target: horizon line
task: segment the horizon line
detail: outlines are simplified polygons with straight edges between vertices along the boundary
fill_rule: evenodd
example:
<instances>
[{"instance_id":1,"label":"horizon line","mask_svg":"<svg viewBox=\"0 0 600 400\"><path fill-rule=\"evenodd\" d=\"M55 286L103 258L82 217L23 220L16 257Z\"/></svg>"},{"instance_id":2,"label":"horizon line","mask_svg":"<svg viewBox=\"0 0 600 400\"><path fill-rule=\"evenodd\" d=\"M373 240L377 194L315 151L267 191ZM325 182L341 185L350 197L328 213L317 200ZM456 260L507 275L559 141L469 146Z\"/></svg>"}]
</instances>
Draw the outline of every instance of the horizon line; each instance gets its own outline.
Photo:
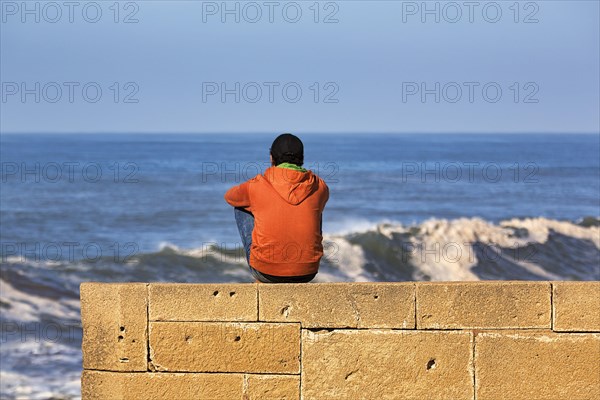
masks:
<instances>
[{"instance_id":1,"label":"horizon line","mask_svg":"<svg viewBox=\"0 0 600 400\"><path fill-rule=\"evenodd\" d=\"M569 131L525 131L495 132L491 131L483 132L468 131L464 132L458 131L416 131L412 132L406 131L331 131L323 132L309 131L305 132L299 131L278 131L267 132L269 131L216 131L212 132L192 131L167 132L149 131L127 131L123 132L115 131L81 132L69 131L65 132L57 131L24 131L0 132L0 135L120 135L124 134L139 135L214 135L218 134L255 135L268 135L287 132L302 135L339 135L343 134L352 135L366 135L370 134L381 135L414 135L418 134L429 135L518 135L526 134L535 135L600 135L600 131L577 131L573 132Z\"/></svg>"}]
</instances>

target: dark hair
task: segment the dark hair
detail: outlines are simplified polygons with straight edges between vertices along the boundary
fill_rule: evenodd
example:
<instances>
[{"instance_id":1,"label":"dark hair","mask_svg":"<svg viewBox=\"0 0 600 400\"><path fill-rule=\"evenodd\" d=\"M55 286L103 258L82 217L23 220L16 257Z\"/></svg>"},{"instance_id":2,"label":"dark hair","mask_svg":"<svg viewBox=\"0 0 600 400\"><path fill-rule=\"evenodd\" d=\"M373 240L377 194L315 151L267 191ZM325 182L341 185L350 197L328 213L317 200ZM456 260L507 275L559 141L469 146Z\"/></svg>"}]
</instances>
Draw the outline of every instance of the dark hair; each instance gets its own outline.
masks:
<instances>
[{"instance_id":1,"label":"dark hair","mask_svg":"<svg viewBox=\"0 0 600 400\"><path fill-rule=\"evenodd\" d=\"M298 166L302 166L303 164L303 158L293 153L285 153L280 155L274 156L276 155L270 154L273 156L274 164L277 165L284 163L290 163L294 164Z\"/></svg>"},{"instance_id":2,"label":"dark hair","mask_svg":"<svg viewBox=\"0 0 600 400\"><path fill-rule=\"evenodd\" d=\"M273 158L274 164L278 165L282 163L291 163L301 167L304 161L303 144L299 138L289 133L285 133L278 136L274 141L270 149L270 153Z\"/></svg>"}]
</instances>

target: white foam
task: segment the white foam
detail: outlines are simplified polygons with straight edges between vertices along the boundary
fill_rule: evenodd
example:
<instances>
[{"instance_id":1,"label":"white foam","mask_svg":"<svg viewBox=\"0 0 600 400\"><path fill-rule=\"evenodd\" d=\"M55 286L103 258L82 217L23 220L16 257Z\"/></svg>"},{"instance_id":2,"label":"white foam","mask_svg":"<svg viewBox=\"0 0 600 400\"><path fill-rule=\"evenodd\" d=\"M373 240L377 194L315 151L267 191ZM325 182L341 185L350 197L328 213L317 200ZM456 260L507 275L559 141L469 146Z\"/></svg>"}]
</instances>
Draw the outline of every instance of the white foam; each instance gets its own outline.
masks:
<instances>
[{"instance_id":1,"label":"white foam","mask_svg":"<svg viewBox=\"0 0 600 400\"><path fill-rule=\"evenodd\" d=\"M392 239L394 233L401 234L412 232L409 238L412 248L409 255L410 261L416 268L413 278L417 280L430 279L436 281L470 281L479 280L478 276L471 271L480 262L473 246L477 243L485 244L491 252L498 247L514 249L536 243L545 244L552 230L570 237L591 241L600 249L600 227L582 227L570 222L552 220L544 218L512 219L497 224L475 217L450 220L442 219L429 219L419 224L407 225L396 223L384 222L370 228L365 223L350 231L346 236L370 231L378 233ZM373 280L372 276L364 271L365 260L364 253L360 247L351 245L343 237L333 236L325 236L340 246L338 269L343 274L325 275L323 279L350 279ZM547 271L541 266L526 260L511 259L510 261L518 265L526 271L544 278L552 280L563 279L558 275ZM527 228L527 235L520 237L516 235L515 228Z\"/></svg>"},{"instance_id":2,"label":"white foam","mask_svg":"<svg viewBox=\"0 0 600 400\"><path fill-rule=\"evenodd\" d=\"M46 338L37 338L30 335L2 342L2 370L0 370L0 397L7 398L34 400L39 399L57 398L80 399L80 376L81 354L78 348Z\"/></svg>"},{"instance_id":3,"label":"white foam","mask_svg":"<svg viewBox=\"0 0 600 400\"><path fill-rule=\"evenodd\" d=\"M38 376L34 377L18 373L0 370L0 394L1 398L12 398L16 400L33 400L64 399L77 400L81 399L80 390L81 392L80 373L68 373L55 376L51 379L47 376ZM48 383L50 387L46 387L44 383Z\"/></svg>"},{"instance_id":4,"label":"white foam","mask_svg":"<svg viewBox=\"0 0 600 400\"><path fill-rule=\"evenodd\" d=\"M354 245L342 236L330 235L325 234L324 238L326 243L324 257L326 257L327 262L333 268L321 268L316 280L317 282L346 281L375 281L374 277L366 271L364 267L366 262L363 249L358 245Z\"/></svg>"},{"instance_id":5,"label":"white foam","mask_svg":"<svg viewBox=\"0 0 600 400\"><path fill-rule=\"evenodd\" d=\"M180 248L176 245L172 243L165 241L158 243L158 251L162 251L165 250L170 249L176 252L180 252Z\"/></svg>"},{"instance_id":6,"label":"white foam","mask_svg":"<svg viewBox=\"0 0 600 400\"><path fill-rule=\"evenodd\" d=\"M530 235L529 239L544 244L547 240L551 230L570 237L592 241L596 247L600 248L600 226L583 227L566 221L560 221L543 218L530 218L526 219L513 219L500 222L500 226L512 226L527 229Z\"/></svg>"},{"instance_id":7,"label":"white foam","mask_svg":"<svg viewBox=\"0 0 600 400\"><path fill-rule=\"evenodd\" d=\"M2 312L3 319L7 320L24 322L39 321L39 317L40 313L53 317L57 320L79 320L79 301L76 299L61 299L59 301L19 291L2 279L0 279L0 300L5 303L11 306L7 309L3 309Z\"/></svg>"}]
</instances>

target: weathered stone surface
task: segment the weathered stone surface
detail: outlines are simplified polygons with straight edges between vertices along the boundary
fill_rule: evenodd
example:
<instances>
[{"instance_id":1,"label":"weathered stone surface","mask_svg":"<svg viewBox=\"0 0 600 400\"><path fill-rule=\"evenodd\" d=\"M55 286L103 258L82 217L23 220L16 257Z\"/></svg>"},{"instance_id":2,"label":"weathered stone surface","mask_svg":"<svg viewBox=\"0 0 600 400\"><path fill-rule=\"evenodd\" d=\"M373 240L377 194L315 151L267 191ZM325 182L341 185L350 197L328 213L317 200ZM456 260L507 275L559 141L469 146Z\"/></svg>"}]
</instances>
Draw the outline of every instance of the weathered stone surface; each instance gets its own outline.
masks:
<instances>
[{"instance_id":1,"label":"weathered stone surface","mask_svg":"<svg viewBox=\"0 0 600 400\"><path fill-rule=\"evenodd\" d=\"M177 322L150 322L150 347L151 367L159 371L202 372L220 372L283 373L294 374L299 373L300 339L300 324L255 323Z\"/></svg>"},{"instance_id":2,"label":"weathered stone surface","mask_svg":"<svg viewBox=\"0 0 600 400\"><path fill-rule=\"evenodd\" d=\"M149 285L149 317L151 321L257 321L258 313L257 284L185 284L157 283Z\"/></svg>"},{"instance_id":3,"label":"weathered stone surface","mask_svg":"<svg viewBox=\"0 0 600 400\"><path fill-rule=\"evenodd\" d=\"M246 375L246 387L245 391L247 400L298 400L300 397L300 375Z\"/></svg>"},{"instance_id":4,"label":"weathered stone surface","mask_svg":"<svg viewBox=\"0 0 600 400\"><path fill-rule=\"evenodd\" d=\"M315 283L313 284L293 284L259 285L259 321L270 321L300 322L303 327L324 327L339 328L343 327L362 328L394 328L415 329L414 283Z\"/></svg>"},{"instance_id":5,"label":"weathered stone surface","mask_svg":"<svg viewBox=\"0 0 600 400\"><path fill-rule=\"evenodd\" d=\"M302 398L306 400L313 399L363 399L444 400L473 399L472 354L473 356L471 333L451 331L444 332L434 331L421 332L396 330L325 330L315 332L303 329L302 356Z\"/></svg>"},{"instance_id":6,"label":"weathered stone surface","mask_svg":"<svg viewBox=\"0 0 600 400\"><path fill-rule=\"evenodd\" d=\"M80 285L81 307L81 314L83 329L82 349L83 353L83 365L85 369L93 369L117 371L147 371L147 285L143 283L111 284L101 283L84 283Z\"/></svg>"},{"instance_id":7,"label":"weathered stone surface","mask_svg":"<svg viewBox=\"0 0 600 400\"><path fill-rule=\"evenodd\" d=\"M414 399L473 400L521 399L584 400L600 398L600 282L497 282L409 283L263 284L82 284L83 360L82 399L308 399ZM304 329L305 328L374 328L370 329ZM434 329L467 329L475 331L442 331ZM147 350L149 344L151 349L149 364Z\"/></svg>"},{"instance_id":8,"label":"weathered stone surface","mask_svg":"<svg viewBox=\"0 0 600 400\"><path fill-rule=\"evenodd\" d=\"M523 400L539 399L566 400L587 400L600 398L600 334L564 334L549 332L543 333L527 331L507 332L491 332L481 333L475 337L476 396L477 400L495 400L500 399Z\"/></svg>"},{"instance_id":9,"label":"weathered stone surface","mask_svg":"<svg viewBox=\"0 0 600 400\"><path fill-rule=\"evenodd\" d=\"M417 329L479 329L492 328L496 329L517 328L551 328L551 297L550 282L508 282L488 281L486 282L470 282L418 283L416 287L417 321Z\"/></svg>"},{"instance_id":10,"label":"weathered stone surface","mask_svg":"<svg viewBox=\"0 0 600 400\"><path fill-rule=\"evenodd\" d=\"M236 399L243 400L243 374L195 374L173 373L121 373L97 371L84 371L82 375L82 400L146 400L187 399L231 400Z\"/></svg>"},{"instance_id":11,"label":"weathered stone surface","mask_svg":"<svg viewBox=\"0 0 600 400\"><path fill-rule=\"evenodd\" d=\"M554 318L553 329L556 331L589 331L600 332L600 281L592 282L553 282L553 314Z\"/></svg>"}]
</instances>

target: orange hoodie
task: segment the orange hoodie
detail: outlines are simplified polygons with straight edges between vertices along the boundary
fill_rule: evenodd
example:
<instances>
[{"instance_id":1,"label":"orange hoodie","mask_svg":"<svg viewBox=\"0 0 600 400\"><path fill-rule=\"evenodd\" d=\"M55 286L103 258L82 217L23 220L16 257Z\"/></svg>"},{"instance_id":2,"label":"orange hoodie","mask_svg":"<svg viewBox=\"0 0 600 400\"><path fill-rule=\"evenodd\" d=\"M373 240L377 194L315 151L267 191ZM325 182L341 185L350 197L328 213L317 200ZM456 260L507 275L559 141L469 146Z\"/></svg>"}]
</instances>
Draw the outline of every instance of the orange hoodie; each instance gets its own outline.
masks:
<instances>
[{"instance_id":1,"label":"orange hoodie","mask_svg":"<svg viewBox=\"0 0 600 400\"><path fill-rule=\"evenodd\" d=\"M320 232L322 213L329 196L329 189L323 180L309 170L305 172L281 167L270 167L264 173L228 190L224 197L231 206L245 208L254 215L254 226L250 256L250 265L262 273L278 276L298 276L316 273L323 253L322 236Z\"/></svg>"}]
</instances>

